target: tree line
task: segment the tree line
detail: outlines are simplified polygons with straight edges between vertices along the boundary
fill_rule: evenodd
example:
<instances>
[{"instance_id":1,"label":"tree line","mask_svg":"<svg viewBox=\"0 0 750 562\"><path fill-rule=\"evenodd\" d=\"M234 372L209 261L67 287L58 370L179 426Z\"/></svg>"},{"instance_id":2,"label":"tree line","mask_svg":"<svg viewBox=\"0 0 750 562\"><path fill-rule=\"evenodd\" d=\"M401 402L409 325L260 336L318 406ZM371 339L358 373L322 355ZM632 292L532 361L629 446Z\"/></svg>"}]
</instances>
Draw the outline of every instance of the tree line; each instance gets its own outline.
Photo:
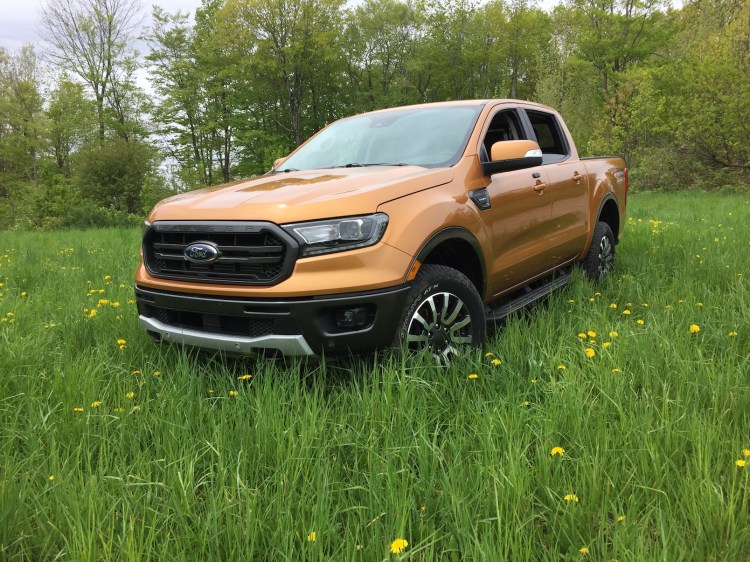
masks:
<instances>
[{"instance_id":1,"label":"tree line","mask_svg":"<svg viewBox=\"0 0 750 562\"><path fill-rule=\"evenodd\" d=\"M44 0L40 23L45 49L26 46L13 53L0 48L0 228L97 226L137 221L156 200L173 193L261 173L314 132L341 116L397 105L457 99L509 97L539 101L561 111L582 155L621 154L628 159L634 189L747 189L750 172L750 3L744 0L691 0L679 9L670 8L664 0L568 0L547 13L528 0L366 0L350 6L343 0L204 0L193 16L156 7L147 15L138 0Z\"/></svg>"}]
</instances>

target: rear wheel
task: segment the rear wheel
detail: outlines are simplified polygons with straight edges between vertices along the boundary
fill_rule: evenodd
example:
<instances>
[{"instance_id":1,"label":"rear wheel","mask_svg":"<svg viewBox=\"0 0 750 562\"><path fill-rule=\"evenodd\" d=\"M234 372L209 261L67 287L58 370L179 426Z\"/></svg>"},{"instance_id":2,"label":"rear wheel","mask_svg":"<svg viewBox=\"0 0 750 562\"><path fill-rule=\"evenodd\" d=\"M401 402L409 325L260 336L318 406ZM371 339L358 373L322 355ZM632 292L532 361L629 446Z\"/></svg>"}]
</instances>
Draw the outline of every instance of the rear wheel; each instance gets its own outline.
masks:
<instances>
[{"instance_id":1,"label":"rear wheel","mask_svg":"<svg viewBox=\"0 0 750 562\"><path fill-rule=\"evenodd\" d=\"M585 272L588 277L595 280L601 279L611 272L614 267L615 249L615 243L614 236L610 227L607 223L601 221L597 222L591 244L582 265Z\"/></svg>"},{"instance_id":2,"label":"rear wheel","mask_svg":"<svg viewBox=\"0 0 750 562\"><path fill-rule=\"evenodd\" d=\"M446 366L472 346L479 346L484 340L486 332L486 320L482 301L475 287L467 277L455 269L446 266L429 264L422 266L411 288L394 343L397 347L403 345L410 351L419 352L426 351L432 354L438 364Z\"/></svg>"}]
</instances>

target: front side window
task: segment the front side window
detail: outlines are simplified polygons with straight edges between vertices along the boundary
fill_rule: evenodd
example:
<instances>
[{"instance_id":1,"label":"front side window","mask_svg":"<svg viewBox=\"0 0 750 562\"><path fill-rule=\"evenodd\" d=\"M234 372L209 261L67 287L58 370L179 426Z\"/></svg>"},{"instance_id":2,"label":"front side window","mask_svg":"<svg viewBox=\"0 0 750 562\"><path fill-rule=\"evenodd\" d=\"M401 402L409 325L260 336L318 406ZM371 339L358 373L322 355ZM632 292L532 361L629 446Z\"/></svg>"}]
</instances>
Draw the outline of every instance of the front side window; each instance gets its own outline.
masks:
<instances>
[{"instance_id":1,"label":"front side window","mask_svg":"<svg viewBox=\"0 0 750 562\"><path fill-rule=\"evenodd\" d=\"M360 115L340 120L327 127L305 144L282 164L282 170L296 170L383 165L414 165L426 167L436 167L451 166L457 163L463 153L482 107L477 105L454 107L423 107Z\"/></svg>"}]
</instances>

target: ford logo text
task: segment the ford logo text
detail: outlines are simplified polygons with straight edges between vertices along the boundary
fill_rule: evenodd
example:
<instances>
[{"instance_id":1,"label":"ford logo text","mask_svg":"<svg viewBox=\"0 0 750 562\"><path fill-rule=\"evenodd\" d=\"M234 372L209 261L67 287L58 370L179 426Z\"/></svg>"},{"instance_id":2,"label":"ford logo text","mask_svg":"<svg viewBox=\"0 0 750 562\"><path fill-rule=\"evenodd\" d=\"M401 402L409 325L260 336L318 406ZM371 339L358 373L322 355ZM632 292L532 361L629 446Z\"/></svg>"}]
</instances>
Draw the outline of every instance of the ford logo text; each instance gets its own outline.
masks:
<instances>
[{"instance_id":1,"label":"ford logo text","mask_svg":"<svg viewBox=\"0 0 750 562\"><path fill-rule=\"evenodd\" d=\"M184 250L183 254L188 261L201 264L210 264L215 262L221 255L221 253L216 245L210 242L196 242L187 246Z\"/></svg>"}]
</instances>

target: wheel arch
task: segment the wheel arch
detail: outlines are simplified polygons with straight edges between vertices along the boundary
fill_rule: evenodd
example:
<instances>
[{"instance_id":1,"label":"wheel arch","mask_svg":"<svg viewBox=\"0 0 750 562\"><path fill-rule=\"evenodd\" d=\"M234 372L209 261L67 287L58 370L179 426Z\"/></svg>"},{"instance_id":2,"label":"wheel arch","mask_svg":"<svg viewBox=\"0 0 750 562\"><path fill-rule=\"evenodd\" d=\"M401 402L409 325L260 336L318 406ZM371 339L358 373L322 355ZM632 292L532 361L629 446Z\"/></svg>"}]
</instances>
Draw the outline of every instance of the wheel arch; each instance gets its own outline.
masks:
<instances>
[{"instance_id":1,"label":"wheel arch","mask_svg":"<svg viewBox=\"0 0 750 562\"><path fill-rule=\"evenodd\" d=\"M619 243L620 223L620 215L618 205L615 197L611 194L607 194L603 199L600 206L594 226L599 221L607 223L611 229L615 239L615 243Z\"/></svg>"},{"instance_id":2,"label":"wheel arch","mask_svg":"<svg viewBox=\"0 0 750 562\"><path fill-rule=\"evenodd\" d=\"M474 236L466 229L459 227L448 227L436 233L427 240L415 257L415 262L419 262L420 266L427 264L434 264L448 266L462 273L472 282L480 296L483 296L486 286L486 265L480 244ZM414 271L414 262L409 271Z\"/></svg>"}]
</instances>

